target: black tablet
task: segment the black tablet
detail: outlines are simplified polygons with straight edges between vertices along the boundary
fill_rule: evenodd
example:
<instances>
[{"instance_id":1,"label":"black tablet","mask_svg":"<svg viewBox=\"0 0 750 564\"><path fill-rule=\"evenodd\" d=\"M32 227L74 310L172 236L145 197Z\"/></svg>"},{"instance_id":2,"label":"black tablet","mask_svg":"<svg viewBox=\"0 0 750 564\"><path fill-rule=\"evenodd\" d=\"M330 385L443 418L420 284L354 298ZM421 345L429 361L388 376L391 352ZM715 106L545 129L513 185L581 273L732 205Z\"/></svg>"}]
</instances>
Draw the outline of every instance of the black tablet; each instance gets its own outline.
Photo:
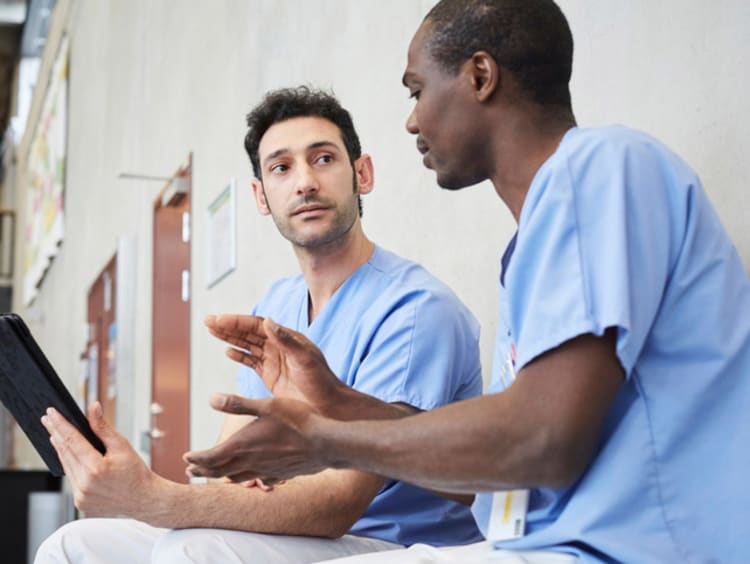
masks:
<instances>
[{"instance_id":1,"label":"black tablet","mask_svg":"<svg viewBox=\"0 0 750 564\"><path fill-rule=\"evenodd\" d=\"M57 455L49 440L49 434L40 422L48 407L54 407L81 432L96 449L104 454L105 448L101 441L93 432L85 416L50 364L33 338L28 328L21 318L15 314L0 314L0 400L17 421L40 455L53 475L62 476L64 472Z\"/></svg>"}]
</instances>

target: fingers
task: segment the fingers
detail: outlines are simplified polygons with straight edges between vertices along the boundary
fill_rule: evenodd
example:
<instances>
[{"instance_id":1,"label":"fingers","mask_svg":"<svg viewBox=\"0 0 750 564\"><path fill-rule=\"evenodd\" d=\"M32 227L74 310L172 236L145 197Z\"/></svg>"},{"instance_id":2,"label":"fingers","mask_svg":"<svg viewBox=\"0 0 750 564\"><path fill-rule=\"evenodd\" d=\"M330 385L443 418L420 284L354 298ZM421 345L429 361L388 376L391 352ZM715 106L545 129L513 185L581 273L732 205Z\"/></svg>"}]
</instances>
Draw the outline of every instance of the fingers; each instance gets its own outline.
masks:
<instances>
[{"instance_id":1,"label":"fingers","mask_svg":"<svg viewBox=\"0 0 750 564\"><path fill-rule=\"evenodd\" d=\"M257 330L263 321L262 317L249 315L229 314L223 314L219 315L209 315L205 317L204 324L210 329L214 329L233 332L234 333L252 331Z\"/></svg>"},{"instance_id":2,"label":"fingers","mask_svg":"<svg viewBox=\"0 0 750 564\"><path fill-rule=\"evenodd\" d=\"M65 452L67 457L78 459L82 459L89 455L92 451L99 454L79 432L75 427L71 424L56 410L50 407L42 419L43 424L58 447Z\"/></svg>"},{"instance_id":3,"label":"fingers","mask_svg":"<svg viewBox=\"0 0 750 564\"><path fill-rule=\"evenodd\" d=\"M272 485L268 485L258 478L246 480L241 482L236 482L231 479L225 476L222 481L226 484L236 484L242 486L246 488L256 488L262 490L260 491L269 492L274 489ZM282 484L284 482L279 480L278 484Z\"/></svg>"},{"instance_id":4,"label":"fingers","mask_svg":"<svg viewBox=\"0 0 750 564\"><path fill-rule=\"evenodd\" d=\"M186 472L188 476L214 478L219 478L230 475L223 469L236 453L230 441L225 441L205 451L191 451L184 454L183 459L188 465ZM214 409L228 413L252 415L258 416L265 411L264 406L270 400L250 400L239 396L223 394L213 394L208 402ZM255 478L255 474L246 476L243 480ZM238 481L233 477L233 481Z\"/></svg>"},{"instance_id":5,"label":"fingers","mask_svg":"<svg viewBox=\"0 0 750 564\"><path fill-rule=\"evenodd\" d=\"M259 478L245 482L243 483L247 484L251 482L257 487L263 491L268 492L273 490L274 486L270 484L265 483L264 481ZM283 484L284 480L279 480L281 481L276 482L276 485Z\"/></svg>"},{"instance_id":6,"label":"fingers","mask_svg":"<svg viewBox=\"0 0 750 564\"><path fill-rule=\"evenodd\" d=\"M100 438L105 445L105 447L114 446L113 443L118 441L120 436L110 425L103 416L102 408L100 402L96 401L88 408L88 419L92 429L96 435Z\"/></svg>"},{"instance_id":7,"label":"fingers","mask_svg":"<svg viewBox=\"0 0 750 564\"><path fill-rule=\"evenodd\" d=\"M324 356L318 347L302 334L288 328L277 325L271 318L265 318L264 325L268 337L268 341L277 347L286 357L286 362L301 368L320 368L324 367L328 369Z\"/></svg>"},{"instance_id":8,"label":"fingers","mask_svg":"<svg viewBox=\"0 0 750 564\"><path fill-rule=\"evenodd\" d=\"M101 459L101 455L58 411L53 408L49 408L42 418L42 423L50 435L50 440L57 453L65 473L74 481L78 481L83 467L89 464L95 464Z\"/></svg>"},{"instance_id":9,"label":"fingers","mask_svg":"<svg viewBox=\"0 0 750 564\"><path fill-rule=\"evenodd\" d=\"M234 346L243 349L248 349L252 346L261 347L267 338L264 337L260 337L252 335L250 336L242 335L225 331L221 331L214 329L209 329L209 333L213 336Z\"/></svg>"},{"instance_id":10,"label":"fingers","mask_svg":"<svg viewBox=\"0 0 750 564\"><path fill-rule=\"evenodd\" d=\"M222 470L228 461L230 461L234 453L231 448L226 448L226 443L221 443L210 449L202 451L191 451L184 454L183 459L188 465L186 472L188 476L214 478L228 477L233 481L238 481L226 472ZM256 477L253 475L244 479L250 479Z\"/></svg>"},{"instance_id":11,"label":"fingers","mask_svg":"<svg viewBox=\"0 0 750 564\"><path fill-rule=\"evenodd\" d=\"M228 314L226 315L210 315L205 318L204 323L212 335L220 339L242 348L246 348L245 343L261 345L266 337L263 327L263 318L255 316L245 315Z\"/></svg>"},{"instance_id":12,"label":"fingers","mask_svg":"<svg viewBox=\"0 0 750 564\"><path fill-rule=\"evenodd\" d=\"M236 362L249 367L261 373L261 371L263 364L263 359L262 354L257 353L254 351L246 352L238 349L228 348L226 351L226 356Z\"/></svg>"},{"instance_id":13,"label":"fingers","mask_svg":"<svg viewBox=\"0 0 750 564\"><path fill-rule=\"evenodd\" d=\"M231 394L217 394L212 395L209 400L211 407L218 411L235 414L259 416L265 412L268 399L260 400L254 400Z\"/></svg>"},{"instance_id":14,"label":"fingers","mask_svg":"<svg viewBox=\"0 0 750 564\"><path fill-rule=\"evenodd\" d=\"M278 325L270 317L265 319L263 324L268 337L275 345L285 349L303 349L305 338L300 334L290 329Z\"/></svg>"}]
</instances>

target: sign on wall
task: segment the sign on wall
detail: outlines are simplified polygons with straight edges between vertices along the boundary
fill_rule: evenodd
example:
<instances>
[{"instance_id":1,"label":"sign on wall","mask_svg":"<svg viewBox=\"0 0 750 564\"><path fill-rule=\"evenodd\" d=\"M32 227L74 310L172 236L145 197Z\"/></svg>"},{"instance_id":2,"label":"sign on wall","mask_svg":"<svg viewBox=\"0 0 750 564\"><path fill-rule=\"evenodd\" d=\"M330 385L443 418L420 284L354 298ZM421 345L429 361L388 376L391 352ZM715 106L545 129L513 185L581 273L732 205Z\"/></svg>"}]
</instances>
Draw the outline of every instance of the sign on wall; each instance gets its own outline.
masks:
<instances>
[{"instance_id":1,"label":"sign on wall","mask_svg":"<svg viewBox=\"0 0 750 564\"><path fill-rule=\"evenodd\" d=\"M43 104L29 149L27 164L29 183L27 191L25 222L22 234L25 252L23 267L23 303L28 306L36 296L40 284L51 262L56 255L64 235L64 193L66 141L68 58L69 47L67 35L61 42L57 56L54 62Z\"/></svg>"},{"instance_id":2,"label":"sign on wall","mask_svg":"<svg viewBox=\"0 0 750 564\"><path fill-rule=\"evenodd\" d=\"M207 254L207 287L212 287L235 269L236 265L236 203L235 186L236 182L233 177L227 186L207 208Z\"/></svg>"}]
</instances>

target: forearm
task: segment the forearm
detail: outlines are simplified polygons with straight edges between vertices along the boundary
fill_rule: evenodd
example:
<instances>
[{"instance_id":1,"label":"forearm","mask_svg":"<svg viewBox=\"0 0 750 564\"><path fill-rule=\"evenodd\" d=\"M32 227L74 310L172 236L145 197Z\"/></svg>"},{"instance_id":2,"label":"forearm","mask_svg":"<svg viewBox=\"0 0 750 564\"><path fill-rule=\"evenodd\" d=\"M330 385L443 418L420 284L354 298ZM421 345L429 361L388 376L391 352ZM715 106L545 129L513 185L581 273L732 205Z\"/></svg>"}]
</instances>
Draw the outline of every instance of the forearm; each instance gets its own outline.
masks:
<instances>
[{"instance_id":1,"label":"forearm","mask_svg":"<svg viewBox=\"0 0 750 564\"><path fill-rule=\"evenodd\" d=\"M366 496L369 489L374 492L369 499L350 491L358 486L350 481L353 474L362 475L358 472L331 470L318 475L296 478L267 492L255 487L248 488L238 484L223 484L217 483L185 485L163 480L148 502L143 503L139 514L131 516L155 526L169 528L190 528L195 527L222 528L256 532L327 537L334 538L345 534L366 508L379 486L363 487Z\"/></svg>"},{"instance_id":2,"label":"forearm","mask_svg":"<svg viewBox=\"0 0 750 564\"><path fill-rule=\"evenodd\" d=\"M512 429L505 428L504 433L495 433L494 429L504 429L492 424L494 414L489 412L496 404L492 395L451 405L399 421L353 421L344 423L323 419L311 430L320 452L326 452L328 465L339 468L358 468L415 484L428 489L450 492L471 492L509 488L534 481L537 466L534 454L528 443L519 437L514 440ZM527 452L519 452L519 445L527 445Z\"/></svg>"},{"instance_id":3,"label":"forearm","mask_svg":"<svg viewBox=\"0 0 750 564\"><path fill-rule=\"evenodd\" d=\"M335 393L331 394L330 400L324 406L320 406L323 415L329 418L341 421L370 420L384 420L399 419L419 412L419 410L406 404L385 402L373 396L358 391L348 386L342 384L336 387Z\"/></svg>"},{"instance_id":4,"label":"forearm","mask_svg":"<svg viewBox=\"0 0 750 564\"><path fill-rule=\"evenodd\" d=\"M428 489L449 492L475 492L535 486L560 487L575 479L591 456L585 441L579 445L558 434L557 429L544 418L533 415L533 408L527 404L527 410L518 409L518 399L507 392L456 403L398 421L367 421L340 423L324 419L314 430L321 452L326 452L330 466L341 468L353 467L412 483ZM536 413L546 413L543 408Z\"/></svg>"},{"instance_id":5,"label":"forearm","mask_svg":"<svg viewBox=\"0 0 750 564\"><path fill-rule=\"evenodd\" d=\"M455 403L436 410L395 421L339 423L326 418L314 418L309 429L317 448L328 465L335 467L355 467L442 491L473 492L532 486L564 487L579 478L594 456L605 419L622 383L623 372L615 352L615 331L609 329L604 337L580 336L539 357L522 369L514 383L504 392Z\"/></svg>"}]
</instances>

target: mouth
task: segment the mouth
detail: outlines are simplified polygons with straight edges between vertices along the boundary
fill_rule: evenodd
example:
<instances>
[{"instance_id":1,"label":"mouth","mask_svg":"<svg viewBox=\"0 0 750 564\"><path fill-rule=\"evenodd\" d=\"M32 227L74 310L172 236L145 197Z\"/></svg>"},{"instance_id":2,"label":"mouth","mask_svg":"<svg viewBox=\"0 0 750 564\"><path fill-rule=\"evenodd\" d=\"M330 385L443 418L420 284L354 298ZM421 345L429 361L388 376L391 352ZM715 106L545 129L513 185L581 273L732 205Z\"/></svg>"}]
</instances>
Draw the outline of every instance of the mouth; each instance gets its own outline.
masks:
<instances>
[{"instance_id":1,"label":"mouth","mask_svg":"<svg viewBox=\"0 0 750 564\"><path fill-rule=\"evenodd\" d=\"M306 204L295 209L290 215L292 216L307 215L311 215L324 212L329 208L325 205L319 204Z\"/></svg>"},{"instance_id":2,"label":"mouth","mask_svg":"<svg viewBox=\"0 0 750 564\"><path fill-rule=\"evenodd\" d=\"M429 169L432 168L430 160L430 150L427 144L419 137L417 140L417 149L423 157L422 162L425 167Z\"/></svg>"},{"instance_id":3,"label":"mouth","mask_svg":"<svg viewBox=\"0 0 750 564\"><path fill-rule=\"evenodd\" d=\"M418 137L416 143L418 152L423 156L422 164L427 168L430 169L432 168L430 161L430 151L429 146L425 143L421 137Z\"/></svg>"}]
</instances>

